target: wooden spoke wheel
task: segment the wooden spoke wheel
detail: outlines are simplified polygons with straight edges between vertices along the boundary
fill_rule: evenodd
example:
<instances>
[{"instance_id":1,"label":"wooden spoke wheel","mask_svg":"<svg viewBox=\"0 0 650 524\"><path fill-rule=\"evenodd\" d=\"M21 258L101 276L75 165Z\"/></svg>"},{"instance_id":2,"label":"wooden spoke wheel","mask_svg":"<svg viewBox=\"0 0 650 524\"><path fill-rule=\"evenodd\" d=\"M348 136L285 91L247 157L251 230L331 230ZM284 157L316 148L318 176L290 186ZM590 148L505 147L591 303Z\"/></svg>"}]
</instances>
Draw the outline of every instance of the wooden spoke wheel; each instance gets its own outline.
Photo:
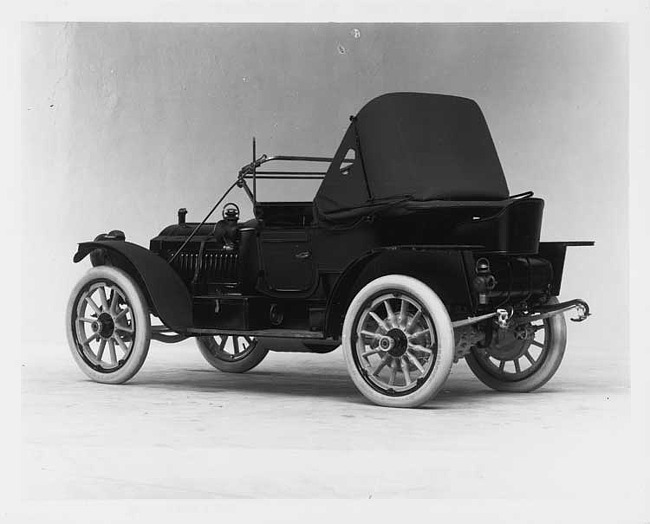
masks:
<instances>
[{"instance_id":1,"label":"wooden spoke wheel","mask_svg":"<svg viewBox=\"0 0 650 524\"><path fill-rule=\"evenodd\" d=\"M116 268L107 266L100 266L92 269L83 277L73 290L69 300L66 315L67 334L72 356L82 371L93 380L104 383L124 383L138 372L147 356L150 342L150 322L148 305L137 285L128 274Z\"/></svg>"},{"instance_id":2,"label":"wooden spoke wheel","mask_svg":"<svg viewBox=\"0 0 650 524\"><path fill-rule=\"evenodd\" d=\"M196 337L197 344L201 353L208 363L220 371L234 373L242 373L250 370L257 366L266 356L268 351L260 341L252 337L236 335L219 335L215 336L206 336Z\"/></svg>"},{"instance_id":3,"label":"wooden spoke wheel","mask_svg":"<svg viewBox=\"0 0 650 524\"><path fill-rule=\"evenodd\" d=\"M445 306L436 294L425 284L413 278L400 275L390 275L376 279L365 286L352 301L345 318L342 341L348 372L360 392L370 400L381 405L393 407L415 407L427 401L440 390L450 371L453 362L454 342L453 329Z\"/></svg>"}]
</instances>

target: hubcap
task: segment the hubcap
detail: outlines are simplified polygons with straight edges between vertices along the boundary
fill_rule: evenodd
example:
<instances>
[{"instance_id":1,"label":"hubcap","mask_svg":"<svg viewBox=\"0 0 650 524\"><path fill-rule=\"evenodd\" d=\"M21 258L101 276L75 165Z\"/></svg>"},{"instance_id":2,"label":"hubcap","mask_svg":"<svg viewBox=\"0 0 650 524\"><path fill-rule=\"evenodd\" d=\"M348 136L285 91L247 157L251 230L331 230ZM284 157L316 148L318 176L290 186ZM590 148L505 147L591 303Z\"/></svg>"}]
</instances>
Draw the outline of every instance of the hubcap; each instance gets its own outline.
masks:
<instances>
[{"instance_id":1,"label":"hubcap","mask_svg":"<svg viewBox=\"0 0 650 524\"><path fill-rule=\"evenodd\" d=\"M353 328L356 339L354 346L354 357L363 378L374 388L386 395L405 395L417 390L432 371L437 353L437 337L432 320L423 306L411 295L400 291L382 293L369 299L357 319Z\"/></svg>"},{"instance_id":2,"label":"hubcap","mask_svg":"<svg viewBox=\"0 0 650 524\"><path fill-rule=\"evenodd\" d=\"M392 328L387 334L386 338L390 339L391 343L388 349L388 353L395 358L400 358L405 355L407 351L408 341L407 336L403 330L396 328Z\"/></svg>"},{"instance_id":3,"label":"hubcap","mask_svg":"<svg viewBox=\"0 0 650 524\"><path fill-rule=\"evenodd\" d=\"M104 339L108 339L112 337L114 331L115 325L114 321L111 315L103 311L99 316L97 321L92 323L92 328L100 337Z\"/></svg>"}]
</instances>

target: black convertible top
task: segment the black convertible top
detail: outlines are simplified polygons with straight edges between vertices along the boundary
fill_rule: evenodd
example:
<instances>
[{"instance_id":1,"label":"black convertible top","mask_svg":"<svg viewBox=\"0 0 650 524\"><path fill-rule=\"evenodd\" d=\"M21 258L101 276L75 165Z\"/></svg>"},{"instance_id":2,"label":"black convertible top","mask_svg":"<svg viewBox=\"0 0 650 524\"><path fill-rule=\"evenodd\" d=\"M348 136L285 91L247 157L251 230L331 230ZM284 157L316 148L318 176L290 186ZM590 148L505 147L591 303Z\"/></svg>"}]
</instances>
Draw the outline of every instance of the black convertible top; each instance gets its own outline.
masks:
<instances>
[{"instance_id":1,"label":"black convertible top","mask_svg":"<svg viewBox=\"0 0 650 524\"><path fill-rule=\"evenodd\" d=\"M412 209L438 205L443 201L493 201L507 199L509 194L504 174L486 122L479 107L473 100L447 95L415 93L389 93L371 100L354 116L314 200L315 218L322 222L344 222L367 215L387 211L407 212ZM356 159L348 170L342 169L342 160L347 157Z\"/></svg>"}]
</instances>

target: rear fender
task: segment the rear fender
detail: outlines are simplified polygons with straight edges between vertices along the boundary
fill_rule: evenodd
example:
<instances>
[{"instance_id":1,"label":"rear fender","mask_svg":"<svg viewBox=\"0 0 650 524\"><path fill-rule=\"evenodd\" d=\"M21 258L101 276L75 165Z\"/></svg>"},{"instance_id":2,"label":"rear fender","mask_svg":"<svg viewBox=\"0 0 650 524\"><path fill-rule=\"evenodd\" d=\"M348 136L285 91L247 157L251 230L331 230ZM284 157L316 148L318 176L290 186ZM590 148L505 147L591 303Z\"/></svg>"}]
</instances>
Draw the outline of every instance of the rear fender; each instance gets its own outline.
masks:
<instances>
[{"instance_id":1,"label":"rear fender","mask_svg":"<svg viewBox=\"0 0 650 524\"><path fill-rule=\"evenodd\" d=\"M388 274L399 274L413 277L423 282L436 292L447 306L451 304L472 309L474 305L466 270L465 255L466 251L460 247L434 246L406 246L402 247L388 247L369 251L348 265L336 282L327 303L325 326L326 336L339 336L345 313L354 296L370 281Z\"/></svg>"},{"instance_id":2,"label":"rear fender","mask_svg":"<svg viewBox=\"0 0 650 524\"><path fill-rule=\"evenodd\" d=\"M192 311L192 301L189 291L181 279L166 261L158 255L138 245L126 241L108 240L79 243L78 251L73 258L75 263L81 261L90 253L93 266L107 264L111 264L123 270L133 278L142 289L154 314L158 316L165 325L174 331L181 332L193 326Z\"/></svg>"}]
</instances>

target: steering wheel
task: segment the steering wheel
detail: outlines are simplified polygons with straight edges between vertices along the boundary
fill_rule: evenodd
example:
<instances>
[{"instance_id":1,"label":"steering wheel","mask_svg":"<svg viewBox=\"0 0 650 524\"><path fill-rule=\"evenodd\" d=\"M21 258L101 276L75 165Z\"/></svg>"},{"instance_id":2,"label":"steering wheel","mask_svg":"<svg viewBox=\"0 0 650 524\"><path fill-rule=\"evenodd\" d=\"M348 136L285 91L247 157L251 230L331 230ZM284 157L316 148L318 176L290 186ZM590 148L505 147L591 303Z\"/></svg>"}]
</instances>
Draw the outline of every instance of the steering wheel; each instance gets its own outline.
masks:
<instances>
[{"instance_id":1,"label":"steering wheel","mask_svg":"<svg viewBox=\"0 0 650 524\"><path fill-rule=\"evenodd\" d=\"M232 202L228 202L230 203L225 204L222 210L222 218L228 220L239 220L240 214L240 210L237 204Z\"/></svg>"}]
</instances>

